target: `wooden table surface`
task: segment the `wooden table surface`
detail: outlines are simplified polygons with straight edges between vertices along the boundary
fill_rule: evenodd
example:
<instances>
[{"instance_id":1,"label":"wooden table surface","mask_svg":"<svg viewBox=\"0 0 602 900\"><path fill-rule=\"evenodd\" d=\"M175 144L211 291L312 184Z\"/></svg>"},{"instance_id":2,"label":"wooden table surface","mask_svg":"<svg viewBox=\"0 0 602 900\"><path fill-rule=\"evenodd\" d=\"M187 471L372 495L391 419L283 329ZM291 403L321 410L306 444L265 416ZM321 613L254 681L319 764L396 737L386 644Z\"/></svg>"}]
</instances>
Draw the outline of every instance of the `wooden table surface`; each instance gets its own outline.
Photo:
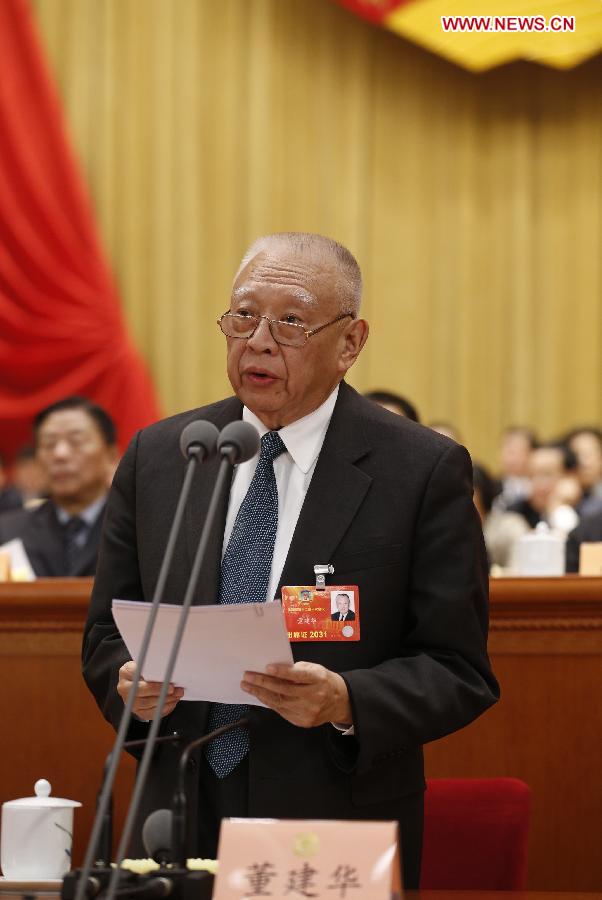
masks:
<instances>
[{"instance_id":1,"label":"wooden table surface","mask_svg":"<svg viewBox=\"0 0 602 900\"><path fill-rule=\"evenodd\" d=\"M409 891L404 893L405 900L597 900L602 897L602 893L564 892L554 892L546 891L542 892L522 891L511 892L501 891ZM5 900L21 900L25 897L60 897L60 890L51 884L46 886L39 884L32 883L29 888L23 885L19 885L19 890L15 891L11 882L0 882L0 896Z\"/></svg>"},{"instance_id":2,"label":"wooden table surface","mask_svg":"<svg viewBox=\"0 0 602 900\"><path fill-rule=\"evenodd\" d=\"M564 892L546 891L540 892L526 891L409 891L404 894L405 900L478 900L527 900L595 900L602 897L602 893Z\"/></svg>"}]
</instances>

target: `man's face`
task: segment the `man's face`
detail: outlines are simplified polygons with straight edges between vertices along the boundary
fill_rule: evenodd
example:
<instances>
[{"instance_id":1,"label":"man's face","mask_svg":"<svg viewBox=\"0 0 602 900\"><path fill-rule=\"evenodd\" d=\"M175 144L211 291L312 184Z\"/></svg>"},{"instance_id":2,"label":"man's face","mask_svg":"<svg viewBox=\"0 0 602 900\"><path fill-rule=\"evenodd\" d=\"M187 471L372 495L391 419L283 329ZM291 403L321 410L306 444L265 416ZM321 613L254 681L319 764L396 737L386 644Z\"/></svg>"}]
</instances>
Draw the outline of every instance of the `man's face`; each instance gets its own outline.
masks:
<instances>
[{"instance_id":1,"label":"man's face","mask_svg":"<svg viewBox=\"0 0 602 900\"><path fill-rule=\"evenodd\" d=\"M571 448L577 457L579 479L584 488L589 489L597 485L602 479L602 448L599 440L594 434L583 432L574 436L570 444Z\"/></svg>"},{"instance_id":2,"label":"man's face","mask_svg":"<svg viewBox=\"0 0 602 900\"><path fill-rule=\"evenodd\" d=\"M13 485L26 497L43 497L48 491L46 473L37 457L31 456L16 461L13 471Z\"/></svg>"},{"instance_id":3,"label":"man's face","mask_svg":"<svg viewBox=\"0 0 602 900\"><path fill-rule=\"evenodd\" d=\"M349 318L335 323L312 337L301 347L282 346L273 340L266 320L262 319L253 336L247 339L227 338L227 371L232 386L239 399L271 429L282 427L308 415L325 400L355 360L367 336L367 323ZM289 246L276 244L252 259L238 276L234 284L230 309L232 313L257 315L302 325L308 331L332 321L342 312L336 289L339 273L333 259L315 252L295 253Z\"/></svg>"},{"instance_id":4,"label":"man's face","mask_svg":"<svg viewBox=\"0 0 602 900\"><path fill-rule=\"evenodd\" d=\"M341 614L345 614L349 611L349 607L350 603L348 595L341 595L341 594L337 596L336 601L337 608Z\"/></svg>"},{"instance_id":5,"label":"man's face","mask_svg":"<svg viewBox=\"0 0 602 900\"><path fill-rule=\"evenodd\" d=\"M529 440L525 434L518 432L509 432L503 436L500 453L500 461L502 474L506 476L515 476L524 477L527 473L531 449Z\"/></svg>"},{"instance_id":6,"label":"man's face","mask_svg":"<svg viewBox=\"0 0 602 900\"><path fill-rule=\"evenodd\" d=\"M44 420L37 433L37 456L47 477L49 494L54 501L68 505L77 504L82 508L100 497L107 490L110 471L116 456L116 449L107 445L97 423L83 409L66 409L53 412Z\"/></svg>"},{"instance_id":7,"label":"man's face","mask_svg":"<svg viewBox=\"0 0 602 900\"><path fill-rule=\"evenodd\" d=\"M562 452L554 448L542 448L532 451L529 462L529 473L531 481L531 495L530 500L533 507L540 512L545 511L553 493L564 474L564 465Z\"/></svg>"}]
</instances>

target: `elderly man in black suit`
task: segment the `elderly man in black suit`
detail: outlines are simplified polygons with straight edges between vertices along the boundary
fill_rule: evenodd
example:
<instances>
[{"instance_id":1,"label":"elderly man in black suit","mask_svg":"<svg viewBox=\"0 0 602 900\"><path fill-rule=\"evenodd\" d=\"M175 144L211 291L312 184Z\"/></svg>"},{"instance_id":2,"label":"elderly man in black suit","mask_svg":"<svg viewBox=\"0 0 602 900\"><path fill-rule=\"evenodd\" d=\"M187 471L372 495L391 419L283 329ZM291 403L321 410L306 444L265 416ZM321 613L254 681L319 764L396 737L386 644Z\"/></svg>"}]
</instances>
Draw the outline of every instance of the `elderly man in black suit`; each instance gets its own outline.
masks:
<instances>
[{"instance_id":1,"label":"elderly man in black suit","mask_svg":"<svg viewBox=\"0 0 602 900\"><path fill-rule=\"evenodd\" d=\"M422 745L467 724L496 701L499 691L487 658L487 565L479 521L473 504L470 458L462 446L365 400L342 380L368 339L368 323L360 317L361 275L355 258L337 242L318 235L288 233L259 238L245 254L234 281L229 310L218 321L227 341L227 371L236 396L153 425L136 435L120 464L110 495L96 581L83 645L84 674L106 718L117 725L135 668L113 622L110 598L151 599L184 468L177 441L184 425L196 419L209 419L219 427L241 418L255 424L263 438L260 456L239 466L221 504L221 526L215 530L200 578L199 603L235 602L249 596L269 602L279 597L281 586L308 584L315 563L332 563L334 582L358 585L362 640L351 642L300 642L293 644L294 665L245 674L241 687L266 705L249 707L250 729L196 756L189 769L188 796L198 798L188 848L193 855L215 855L220 818L227 816L398 820L401 828L404 883L416 887L419 879L424 782ZM165 593L172 603L181 602L218 466L209 462L199 472ZM192 739L240 712L215 704L189 701L175 685L162 712L164 733L179 731ZM164 744L154 757L143 814L170 803L178 753ZM129 736L143 736L157 705L159 685L142 682L134 709L138 717Z\"/></svg>"},{"instance_id":2,"label":"elderly man in black suit","mask_svg":"<svg viewBox=\"0 0 602 900\"><path fill-rule=\"evenodd\" d=\"M350 609L350 599L349 594L341 592L342 593L337 594L335 601L337 608L337 613L332 613L331 618L334 621L348 621L355 620L355 615L354 611Z\"/></svg>"},{"instance_id":3,"label":"elderly man in black suit","mask_svg":"<svg viewBox=\"0 0 602 900\"><path fill-rule=\"evenodd\" d=\"M71 396L55 403L40 412L34 422L37 457L47 479L49 498L36 507L6 514L0 517L0 544L19 537L37 577L90 576L95 572L102 522L111 475L117 460L116 436L113 421L105 410L83 397Z\"/></svg>"}]
</instances>

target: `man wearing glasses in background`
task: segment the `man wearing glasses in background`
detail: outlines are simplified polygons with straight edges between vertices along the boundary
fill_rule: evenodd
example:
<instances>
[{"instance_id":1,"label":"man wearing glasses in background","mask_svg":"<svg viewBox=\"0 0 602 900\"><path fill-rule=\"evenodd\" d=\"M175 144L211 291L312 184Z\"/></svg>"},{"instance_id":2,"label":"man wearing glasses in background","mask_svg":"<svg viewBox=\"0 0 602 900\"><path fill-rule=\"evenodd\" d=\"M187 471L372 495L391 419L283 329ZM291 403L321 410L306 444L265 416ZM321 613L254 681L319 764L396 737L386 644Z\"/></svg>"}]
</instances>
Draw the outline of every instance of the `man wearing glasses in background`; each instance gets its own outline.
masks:
<instances>
[{"instance_id":1,"label":"man wearing glasses in background","mask_svg":"<svg viewBox=\"0 0 602 900\"><path fill-rule=\"evenodd\" d=\"M342 245L320 235L285 233L260 238L247 251L235 277L229 310L218 321L227 342L227 371L236 396L149 427L134 439L119 467L109 501L100 562L84 642L84 675L106 717L117 727L135 667L111 620L111 598L151 599L184 468L178 449L179 434L189 421L206 418L220 427L241 417L257 426L262 438L261 454L238 467L223 505L221 523L200 577L199 602L270 601L280 596L281 586L311 584L314 563L332 563L335 583L357 585L356 616L362 617L359 642L301 642L293 644L295 664L265 673L244 673L243 688L266 705L243 708L188 701L175 686L163 710L163 732L178 731L192 739L247 712L250 730L225 736L196 757L189 773L188 797L199 797L189 855L215 856L220 818L227 816L351 819L395 819L400 822L405 886L418 887L424 786L422 744L464 726L495 702L499 692L487 658L487 567L479 522L473 504L470 460L464 448L359 396L343 379L367 340L369 324L359 317L362 278L355 258ZM183 596L210 489L206 468L197 473L197 495L189 502L188 534L182 535L165 593L177 603ZM170 805L178 751L164 745L155 756L141 820L153 809ZM153 718L160 686L142 682L134 709L140 721ZM137 720L128 737L144 736L147 725Z\"/></svg>"},{"instance_id":2,"label":"man wearing glasses in background","mask_svg":"<svg viewBox=\"0 0 602 900\"><path fill-rule=\"evenodd\" d=\"M84 397L72 396L58 401L40 412L34 420L35 447L36 457L47 485L48 499L34 508L0 515L0 545L17 538L22 541L26 555L36 576L40 577L91 576L95 571L106 497L118 456L115 425L105 410Z\"/></svg>"}]
</instances>

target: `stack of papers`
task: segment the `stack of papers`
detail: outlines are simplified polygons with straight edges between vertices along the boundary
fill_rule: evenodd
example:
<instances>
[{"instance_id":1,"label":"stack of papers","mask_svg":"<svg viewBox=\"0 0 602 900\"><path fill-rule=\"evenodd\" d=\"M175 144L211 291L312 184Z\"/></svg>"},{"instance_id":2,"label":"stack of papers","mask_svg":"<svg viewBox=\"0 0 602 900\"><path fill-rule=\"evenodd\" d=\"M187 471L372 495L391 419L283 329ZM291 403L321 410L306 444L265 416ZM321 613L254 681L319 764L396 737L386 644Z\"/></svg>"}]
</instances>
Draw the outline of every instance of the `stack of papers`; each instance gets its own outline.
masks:
<instances>
[{"instance_id":1,"label":"stack of papers","mask_svg":"<svg viewBox=\"0 0 602 900\"><path fill-rule=\"evenodd\" d=\"M264 672L269 664L294 664L280 602L217 605L196 605L191 607L174 672L171 679L174 684L185 689L184 700L263 705L258 699L242 691L240 684L245 671ZM162 682L175 636L181 609L180 605L160 604L142 675L145 680ZM115 599L112 604L113 616L133 660L137 661L151 606L149 603Z\"/></svg>"}]
</instances>

